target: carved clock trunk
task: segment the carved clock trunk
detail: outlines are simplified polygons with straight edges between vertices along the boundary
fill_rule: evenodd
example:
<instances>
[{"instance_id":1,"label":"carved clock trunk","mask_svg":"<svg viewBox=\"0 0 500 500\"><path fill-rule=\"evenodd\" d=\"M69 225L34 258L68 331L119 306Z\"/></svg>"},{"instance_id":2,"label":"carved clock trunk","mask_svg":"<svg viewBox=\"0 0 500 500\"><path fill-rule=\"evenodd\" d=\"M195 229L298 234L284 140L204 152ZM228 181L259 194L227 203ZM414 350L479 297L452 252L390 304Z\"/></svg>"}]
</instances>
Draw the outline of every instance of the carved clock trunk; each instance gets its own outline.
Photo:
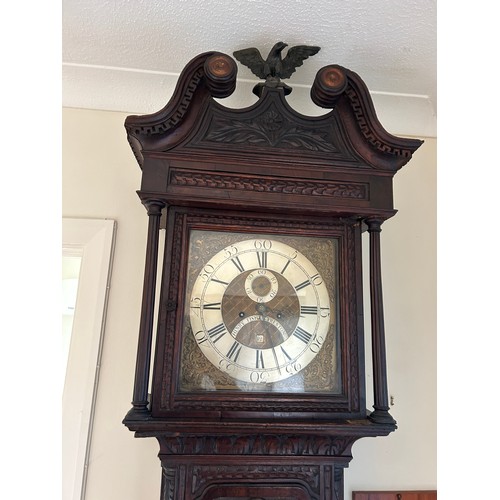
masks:
<instances>
[{"instance_id":1,"label":"carved clock trunk","mask_svg":"<svg viewBox=\"0 0 500 500\"><path fill-rule=\"evenodd\" d=\"M381 223L395 214L392 198L392 177L411 157L422 141L397 138L387 133L378 121L366 86L354 72L334 64L320 69L310 91L313 102L327 109L322 117L308 117L295 112L284 98L292 89L281 82L277 71L256 87L258 101L246 109L229 109L214 99L230 96L236 85L236 62L225 54L210 52L199 55L184 68L174 94L167 106L153 115L128 117L125 123L129 141L143 173L138 194L147 211L149 222L143 297L132 407L123 422L138 437L154 437L159 441L162 475L161 499L343 499L343 472L350 462L352 444L361 437L387 435L397 428L388 406L380 260ZM374 411L366 411L361 238L363 230L370 233L370 289L374 398ZM161 275L157 275L159 233L165 228ZM161 280L161 296L155 301L156 280ZM155 327L156 344L151 346Z\"/></svg>"}]
</instances>

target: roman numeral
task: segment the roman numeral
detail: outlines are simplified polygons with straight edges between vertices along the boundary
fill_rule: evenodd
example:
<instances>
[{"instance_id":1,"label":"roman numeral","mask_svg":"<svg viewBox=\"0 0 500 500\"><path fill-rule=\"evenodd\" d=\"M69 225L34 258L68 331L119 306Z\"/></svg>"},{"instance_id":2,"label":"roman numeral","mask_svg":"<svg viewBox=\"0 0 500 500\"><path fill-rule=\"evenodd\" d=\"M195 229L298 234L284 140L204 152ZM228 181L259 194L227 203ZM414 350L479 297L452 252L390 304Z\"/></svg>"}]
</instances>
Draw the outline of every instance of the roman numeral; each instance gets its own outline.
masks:
<instances>
[{"instance_id":1,"label":"roman numeral","mask_svg":"<svg viewBox=\"0 0 500 500\"><path fill-rule=\"evenodd\" d=\"M226 355L226 357L236 363L237 360L241 351L242 346L236 341L235 341L229 350Z\"/></svg>"},{"instance_id":2,"label":"roman numeral","mask_svg":"<svg viewBox=\"0 0 500 500\"><path fill-rule=\"evenodd\" d=\"M292 260L288 260L284 267L283 268L280 274L282 274L282 276L289 265L291 261Z\"/></svg>"},{"instance_id":3,"label":"roman numeral","mask_svg":"<svg viewBox=\"0 0 500 500\"><path fill-rule=\"evenodd\" d=\"M223 285L227 286L230 284L226 282L215 278L211 278L213 279L211 281L219 283Z\"/></svg>"},{"instance_id":4,"label":"roman numeral","mask_svg":"<svg viewBox=\"0 0 500 500\"><path fill-rule=\"evenodd\" d=\"M282 346L280 346L282 352L286 358L290 361L292 360L292 359L288 353L286 352Z\"/></svg>"},{"instance_id":5,"label":"roman numeral","mask_svg":"<svg viewBox=\"0 0 500 500\"><path fill-rule=\"evenodd\" d=\"M264 369L265 367L264 365L263 354L261 350L256 350L256 367L257 369L261 368Z\"/></svg>"},{"instance_id":6,"label":"roman numeral","mask_svg":"<svg viewBox=\"0 0 500 500\"><path fill-rule=\"evenodd\" d=\"M318 314L318 307L316 306L300 306L300 313L301 315L305 314L316 315Z\"/></svg>"},{"instance_id":7,"label":"roman numeral","mask_svg":"<svg viewBox=\"0 0 500 500\"><path fill-rule=\"evenodd\" d=\"M203 309L208 310L220 310L221 308L221 302L217 303L215 303L203 304Z\"/></svg>"},{"instance_id":8,"label":"roman numeral","mask_svg":"<svg viewBox=\"0 0 500 500\"><path fill-rule=\"evenodd\" d=\"M309 280L307 280L303 282L295 287L295 290L298 291L312 284L311 283Z\"/></svg>"},{"instance_id":9,"label":"roman numeral","mask_svg":"<svg viewBox=\"0 0 500 500\"><path fill-rule=\"evenodd\" d=\"M257 252L258 264L260 268L267 268L267 252L263 251L259 251Z\"/></svg>"},{"instance_id":10,"label":"roman numeral","mask_svg":"<svg viewBox=\"0 0 500 500\"><path fill-rule=\"evenodd\" d=\"M294 331L293 335L306 344L311 340L312 336L310 333L302 329L301 327L297 326L296 330Z\"/></svg>"},{"instance_id":11,"label":"roman numeral","mask_svg":"<svg viewBox=\"0 0 500 500\"><path fill-rule=\"evenodd\" d=\"M235 256L235 257L231 259L231 261L240 272L244 272L245 270L238 256Z\"/></svg>"},{"instance_id":12,"label":"roman numeral","mask_svg":"<svg viewBox=\"0 0 500 500\"><path fill-rule=\"evenodd\" d=\"M224 326L223 322L207 331L207 333L210 338L214 343L216 342L226 334L225 326Z\"/></svg>"}]
</instances>

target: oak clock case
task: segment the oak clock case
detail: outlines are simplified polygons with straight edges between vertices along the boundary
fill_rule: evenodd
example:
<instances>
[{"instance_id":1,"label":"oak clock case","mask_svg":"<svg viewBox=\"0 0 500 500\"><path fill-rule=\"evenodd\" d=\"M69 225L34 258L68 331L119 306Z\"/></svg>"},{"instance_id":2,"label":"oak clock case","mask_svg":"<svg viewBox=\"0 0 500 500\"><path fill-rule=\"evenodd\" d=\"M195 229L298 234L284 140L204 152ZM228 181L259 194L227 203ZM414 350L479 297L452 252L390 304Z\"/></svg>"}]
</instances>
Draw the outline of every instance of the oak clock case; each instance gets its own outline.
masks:
<instances>
[{"instance_id":1,"label":"oak clock case","mask_svg":"<svg viewBox=\"0 0 500 500\"><path fill-rule=\"evenodd\" d=\"M265 62L255 48L236 51L233 56L264 81L253 88L259 100L248 108L233 110L218 102L235 90L237 69L234 58L216 51L195 56L182 71L174 95L163 109L150 115L127 117L127 138L143 174L138 195L148 215L145 268L132 405L123 422L138 437L157 438L162 475L161 500L247 499L254 498L342 500L344 471L350 463L352 446L360 438L386 436L398 428L389 410L381 263L381 233L384 222L394 216L392 178L410 159L422 141L392 136L378 122L368 88L357 74L335 63L319 69L311 88L312 103L328 110L323 116L308 117L293 111L285 98L293 89L283 83L305 60L318 52L320 47L296 46L281 56L286 44L278 41ZM370 300L371 374L365 372L363 297L366 292ZM369 288L363 291L362 232L368 233ZM369 377L373 391L373 409L366 410L365 382ZM166 230L162 257L159 253L161 229Z\"/></svg>"}]
</instances>

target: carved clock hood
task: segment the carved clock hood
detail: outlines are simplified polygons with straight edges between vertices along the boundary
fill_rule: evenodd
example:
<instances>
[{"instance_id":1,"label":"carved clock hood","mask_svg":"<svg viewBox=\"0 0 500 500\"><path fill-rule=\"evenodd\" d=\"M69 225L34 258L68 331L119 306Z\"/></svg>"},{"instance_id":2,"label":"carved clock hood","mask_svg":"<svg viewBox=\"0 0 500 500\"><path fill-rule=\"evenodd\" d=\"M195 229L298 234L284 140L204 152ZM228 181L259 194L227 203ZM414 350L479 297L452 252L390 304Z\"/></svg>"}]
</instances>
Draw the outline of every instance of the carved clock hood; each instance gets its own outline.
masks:
<instances>
[{"instance_id":1,"label":"carved clock hood","mask_svg":"<svg viewBox=\"0 0 500 500\"><path fill-rule=\"evenodd\" d=\"M237 66L232 57L215 51L198 55L184 68L170 102L155 114L128 117L125 122L128 140L143 173L138 194L148 213L149 223L144 284L133 401L123 423L139 437L157 437L163 473L161 498L206 500L243 498L302 499L343 499L343 471L351 459L351 446L360 437L387 435L397 428L388 406L380 260L380 234L382 222L393 216L392 176L409 161L423 141L396 137L388 133L378 121L368 89L357 74L341 66L331 64L318 71L310 92L313 103L331 111L315 118L293 111L285 97L292 89L280 81L320 48L301 46L289 49L289 60L279 58L285 44L278 43L265 61L251 48L233 55L248 66L257 57L257 73L267 80L254 88L260 99L246 109L229 109L216 100L229 96L235 90ZM370 237L370 285L374 410L365 409L365 381L361 254L361 233L367 230ZM184 373L197 369L188 360L203 359L202 350L212 362L204 365L227 381L238 362L240 371L253 370L244 384L216 383L210 392L204 386L188 392L181 387ZM309 381L303 392L287 392L264 382L274 369L281 370L281 379L302 375ZM153 324L160 220L166 229L157 325ZM338 382L334 390L306 390L314 385L312 365L331 371ZM292 318L287 324L284 311L275 307L271 298L286 291ZM151 396L149 390L153 328L157 329ZM278 339L264 349L260 344L271 327ZM267 292L247 288L258 273ZM223 308L229 300L238 301L239 318ZM248 289L241 296L229 294L240 283ZM207 287L213 287L215 299L204 299ZM252 340L241 340L240 332L247 328ZM292 360L294 348L307 350ZM305 370L300 364L305 358L310 366ZM322 244L330 250L321 255ZM328 344L322 332L328 332Z\"/></svg>"},{"instance_id":2,"label":"carved clock hood","mask_svg":"<svg viewBox=\"0 0 500 500\"><path fill-rule=\"evenodd\" d=\"M310 163L333 169L365 169L393 173L406 164L423 141L396 137L386 132L377 119L372 100L365 84L356 73L337 65L327 66L319 71L311 89L311 97L314 103L323 108L332 108L331 112L319 117L302 116L289 106L281 88L265 87L258 102L247 109L228 109L213 99L228 97L235 90L237 69L234 60L221 53L207 52L194 58L183 71L170 102L161 111L148 115L127 117L125 124L129 141L139 164L143 168L145 156L156 153L169 152L201 159L213 152L231 161L236 157L249 161L267 159L267 163L286 163L286 157L308 156Z\"/></svg>"}]
</instances>

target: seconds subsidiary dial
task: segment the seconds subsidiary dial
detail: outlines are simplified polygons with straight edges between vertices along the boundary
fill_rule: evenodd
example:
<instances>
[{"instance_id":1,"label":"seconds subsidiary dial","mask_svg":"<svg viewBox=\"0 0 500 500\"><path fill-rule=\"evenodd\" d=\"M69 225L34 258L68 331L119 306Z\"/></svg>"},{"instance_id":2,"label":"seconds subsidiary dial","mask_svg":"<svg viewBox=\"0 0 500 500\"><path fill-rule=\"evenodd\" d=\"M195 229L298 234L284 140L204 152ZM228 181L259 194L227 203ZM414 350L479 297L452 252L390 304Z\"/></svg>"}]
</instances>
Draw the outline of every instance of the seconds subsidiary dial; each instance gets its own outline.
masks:
<instances>
[{"instance_id":1,"label":"seconds subsidiary dial","mask_svg":"<svg viewBox=\"0 0 500 500\"><path fill-rule=\"evenodd\" d=\"M268 239L248 239L233 244L216 253L204 266L195 281L190 300L190 322L195 341L207 359L217 368L235 379L248 383L272 383L291 377L306 367L316 356L325 342L330 326L330 301L327 289L316 267L298 250L281 242Z\"/></svg>"}]
</instances>

